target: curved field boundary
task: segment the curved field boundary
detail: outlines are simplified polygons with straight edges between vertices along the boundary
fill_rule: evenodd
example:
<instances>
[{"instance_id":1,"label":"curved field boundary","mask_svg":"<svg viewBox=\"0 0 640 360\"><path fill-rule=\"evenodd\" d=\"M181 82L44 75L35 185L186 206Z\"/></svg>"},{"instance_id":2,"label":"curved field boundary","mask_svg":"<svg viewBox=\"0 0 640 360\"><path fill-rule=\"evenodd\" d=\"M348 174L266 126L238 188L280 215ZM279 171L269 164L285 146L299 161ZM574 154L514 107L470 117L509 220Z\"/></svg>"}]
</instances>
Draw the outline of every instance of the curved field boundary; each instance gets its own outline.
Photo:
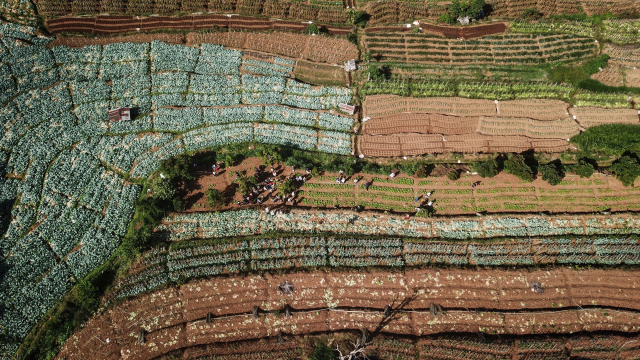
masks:
<instances>
[{"instance_id":1,"label":"curved field boundary","mask_svg":"<svg viewBox=\"0 0 640 360\"><path fill-rule=\"evenodd\" d=\"M486 244L474 243L458 243L409 241L396 238L383 239L315 237L289 237L285 238L259 238L212 245L197 243L173 243L168 250L158 249L147 252L140 261L131 268L129 274L121 279L107 298L107 303L155 289L171 281L223 274L236 274L240 272L324 267L331 268L357 268L367 266L382 266L398 268L427 265L444 266L452 265L499 266L537 266L550 264L565 265L640 265L640 244L636 240L617 237L598 238L594 239L586 238L536 239L505 241Z\"/></svg>"},{"instance_id":2,"label":"curved field boundary","mask_svg":"<svg viewBox=\"0 0 640 360\"><path fill-rule=\"evenodd\" d=\"M271 215L263 211L248 209L220 213L206 212L168 215L157 229L173 235L172 240L185 240L257 235L278 232L303 233L328 233L393 236L456 239L487 238L515 236L598 235L623 235L640 234L640 216L631 213L611 216L605 215L569 215L547 216L519 214L515 215L496 215L480 217L438 218L413 218L407 221L400 215L355 212L343 210L312 211L293 209L288 213Z\"/></svg>"},{"instance_id":3,"label":"curved field boundary","mask_svg":"<svg viewBox=\"0 0 640 360\"><path fill-rule=\"evenodd\" d=\"M456 38L469 39L498 34L505 33L507 28L506 24L502 23L463 27L456 27L432 25L431 24L421 23L420 26L424 32L450 38ZM410 30L409 28L401 26L388 26L384 27L371 27L365 29L365 33L371 33L393 31L405 32Z\"/></svg>"},{"instance_id":4,"label":"curved field boundary","mask_svg":"<svg viewBox=\"0 0 640 360\"><path fill-rule=\"evenodd\" d=\"M205 344L263 338L282 332L295 335L366 328L371 332L380 329L381 333L421 336L443 333L496 332L504 335L549 334L602 331L637 332L640 328L640 316L632 309L638 309L640 271L597 270L581 271L562 269L558 270L529 272L494 270L419 270L402 273L377 272L365 273L301 273L207 279L151 293L122 303L90 321L68 340L58 358L120 358L123 353L130 359L148 359L172 350ZM293 281L294 293L285 296L277 287L284 281ZM429 313L431 303L442 305L447 312L436 317ZM540 283L545 289L544 293L535 293L529 288L532 281ZM395 312L390 318L384 319L383 308L390 303ZM137 344L139 329L145 329L145 344ZM250 310L257 305L263 313L254 320ZM285 318L283 309L286 304L294 310L290 318ZM207 313L213 314L211 324L206 322ZM93 341L95 336L103 342Z\"/></svg>"},{"instance_id":5,"label":"curved field boundary","mask_svg":"<svg viewBox=\"0 0 640 360\"><path fill-rule=\"evenodd\" d=\"M237 30L263 31L272 30L304 31L308 24L293 21L267 20L243 16L209 15L187 15L189 16L171 17L160 16L154 17L119 16L75 17L65 17L48 20L44 23L51 34L56 34L68 32L87 32L99 35L108 35L126 32L147 31L162 29L209 29L214 26ZM351 27L344 28L324 25L319 25L320 29L334 35L344 35L351 32Z\"/></svg>"}]
</instances>

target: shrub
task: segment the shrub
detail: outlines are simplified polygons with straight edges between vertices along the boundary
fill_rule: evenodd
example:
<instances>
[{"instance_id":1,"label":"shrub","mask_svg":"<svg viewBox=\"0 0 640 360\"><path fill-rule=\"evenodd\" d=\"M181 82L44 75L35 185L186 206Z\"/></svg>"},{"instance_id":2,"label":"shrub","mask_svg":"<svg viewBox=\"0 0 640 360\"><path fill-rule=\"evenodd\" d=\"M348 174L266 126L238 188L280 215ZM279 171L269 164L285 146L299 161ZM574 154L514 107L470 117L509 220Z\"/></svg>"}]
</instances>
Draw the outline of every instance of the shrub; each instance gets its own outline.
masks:
<instances>
[{"instance_id":1,"label":"shrub","mask_svg":"<svg viewBox=\"0 0 640 360\"><path fill-rule=\"evenodd\" d=\"M573 166L573 172L578 175L582 178L587 178L591 176L594 172L594 168L592 164L588 162L587 162L584 158L579 160L577 164Z\"/></svg>"},{"instance_id":2,"label":"shrub","mask_svg":"<svg viewBox=\"0 0 640 360\"><path fill-rule=\"evenodd\" d=\"M632 186L635 180L640 174L640 165L637 158L629 156L623 156L616 162L611 166L611 171L615 174L616 178L622 182L624 186Z\"/></svg>"},{"instance_id":3,"label":"shrub","mask_svg":"<svg viewBox=\"0 0 640 360\"><path fill-rule=\"evenodd\" d=\"M183 154L178 156L167 159L162 162L160 168L160 172L169 178L192 179L196 178L193 172L193 168L191 158L187 154Z\"/></svg>"},{"instance_id":4,"label":"shrub","mask_svg":"<svg viewBox=\"0 0 640 360\"><path fill-rule=\"evenodd\" d=\"M458 179L459 179L460 175L459 172L454 170L455 171L450 171L447 173L447 177L451 180L454 181Z\"/></svg>"},{"instance_id":5,"label":"shrub","mask_svg":"<svg viewBox=\"0 0 640 360\"><path fill-rule=\"evenodd\" d=\"M333 360L337 358L334 350L324 343L318 343L315 348L314 352L310 358L310 360Z\"/></svg>"},{"instance_id":6,"label":"shrub","mask_svg":"<svg viewBox=\"0 0 640 360\"><path fill-rule=\"evenodd\" d=\"M264 165L273 165L277 163L281 163L283 161L282 154L279 148L273 145L268 145L266 144L258 146L257 151L258 155L262 161Z\"/></svg>"},{"instance_id":7,"label":"shrub","mask_svg":"<svg viewBox=\"0 0 640 360\"><path fill-rule=\"evenodd\" d=\"M535 20L539 19L544 15L537 9L533 8L529 8L524 10L521 17L524 19L529 20Z\"/></svg>"},{"instance_id":8,"label":"shrub","mask_svg":"<svg viewBox=\"0 0 640 360\"><path fill-rule=\"evenodd\" d=\"M449 13L444 13L446 14L441 15L439 19L439 21L450 25L454 25L456 23L456 19Z\"/></svg>"},{"instance_id":9,"label":"shrub","mask_svg":"<svg viewBox=\"0 0 640 360\"><path fill-rule=\"evenodd\" d=\"M489 178L496 176L499 172L499 165L496 159L492 159L484 161L471 163L471 167L473 171L478 173L478 175L484 178L488 177Z\"/></svg>"},{"instance_id":10,"label":"shrub","mask_svg":"<svg viewBox=\"0 0 640 360\"><path fill-rule=\"evenodd\" d=\"M420 168L416 170L415 175L415 176L420 178L424 178L428 176L427 171L428 170L424 167L420 167Z\"/></svg>"},{"instance_id":11,"label":"shrub","mask_svg":"<svg viewBox=\"0 0 640 360\"><path fill-rule=\"evenodd\" d=\"M354 33L349 33L347 36L347 40L356 45L358 44L358 39L356 34Z\"/></svg>"},{"instance_id":12,"label":"shrub","mask_svg":"<svg viewBox=\"0 0 640 360\"><path fill-rule=\"evenodd\" d=\"M309 34L308 35L312 34L316 34L316 35L320 34L320 30L316 24L310 24L305 30L305 34Z\"/></svg>"},{"instance_id":13,"label":"shrub","mask_svg":"<svg viewBox=\"0 0 640 360\"><path fill-rule=\"evenodd\" d=\"M284 181L281 186L280 189L281 189L281 193L286 194L290 194L295 191L296 187L296 185L293 179L289 179L285 181Z\"/></svg>"},{"instance_id":14,"label":"shrub","mask_svg":"<svg viewBox=\"0 0 640 360\"><path fill-rule=\"evenodd\" d=\"M572 138L571 142L576 143L582 151L589 152L596 152L607 155L615 155L620 156L627 151L635 151L640 150L640 125L626 124L613 124L609 125L603 125L589 128L584 132Z\"/></svg>"},{"instance_id":15,"label":"shrub","mask_svg":"<svg viewBox=\"0 0 640 360\"><path fill-rule=\"evenodd\" d=\"M526 165L523 155L510 155L504 163L504 171L515 176L524 181L530 182L533 181L533 175L532 171L530 167Z\"/></svg>"},{"instance_id":16,"label":"shrub","mask_svg":"<svg viewBox=\"0 0 640 360\"><path fill-rule=\"evenodd\" d=\"M538 169L542 175L542 179L552 185L556 185L561 182L565 175L562 164L558 161L552 162L547 164L541 165Z\"/></svg>"},{"instance_id":17,"label":"shrub","mask_svg":"<svg viewBox=\"0 0 640 360\"><path fill-rule=\"evenodd\" d=\"M219 191L216 189L208 189L205 193L207 206L208 206L213 209L216 209L224 205L225 200L223 194Z\"/></svg>"},{"instance_id":18,"label":"shrub","mask_svg":"<svg viewBox=\"0 0 640 360\"><path fill-rule=\"evenodd\" d=\"M244 174L240 174L238 178L239 179L234 180L238 185L238 189L242 194L246 194L252 191L252 189L257 183L255 177L248 177Z\"/></svg>"},{"instance_id":19,"label":"shrub","mask_svg":"<svg viewBox=\"0 0 640 360\"><path fill-rule=\"evenodd\" d=\"M86 279L84 279L78 283L77 290L77 298L82 308L89 312L93 312L94 310L98 308L100 301L100 291L93 283Z\"/></svg>"},{"instance_id":20,"label":"shrub","mask_svg":"<svg viewBox=\"0 0 640 360\"><path fill-rule=\"evenodd\" d=\"M453 0L452 4L449 7L449 13L455 18L467 16L470 18L478 18L485 5L485 0Z\"/></svg>"}]
</instances>

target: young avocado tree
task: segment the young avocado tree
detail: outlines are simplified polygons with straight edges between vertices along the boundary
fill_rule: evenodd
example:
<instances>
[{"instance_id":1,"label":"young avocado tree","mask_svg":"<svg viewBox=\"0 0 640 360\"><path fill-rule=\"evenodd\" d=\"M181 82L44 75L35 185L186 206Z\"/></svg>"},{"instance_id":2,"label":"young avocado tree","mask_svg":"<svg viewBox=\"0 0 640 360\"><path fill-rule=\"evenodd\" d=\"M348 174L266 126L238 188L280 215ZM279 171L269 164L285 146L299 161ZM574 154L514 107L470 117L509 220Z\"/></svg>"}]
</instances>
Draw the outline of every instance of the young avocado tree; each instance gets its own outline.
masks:
<instances>
[{"instance_id":1,"label":"young avocado tree","mask_svg":"<svg viewBox=\"0 0 640 360\"><path fill-rule=\"evenodd\" d=\"M510 155L504 163L504 170L505 172L516 176L520 179L524 181L529 182L533 181L533 173L530 167L525 163L525 158L521 155Z\"/></svg>"},{"instance_id":2,"label":"young avocado tree","mask_svg":"<svg viewBox=\"0 0 640 360\"><path fill-rule=\"evenodd\" d=\"M455 19L467 17L470 19L476 19L480 17L483 13L483 9L485 5L485 0L453 0L451 5L449 7L449 14Z\"/></svg>"},{"instance_id":3,"label":"young avocado tree","mask_svg":"<svg viewBox=\"0 0 640 360\"><path fill-rule=\"evenodd\" d=\"M624 186L632 186L635 180L640 174L640 165L637 158L629 156L622 156L619 160L612 165L610 169L616 177L616 178L622 182Z\"/></svg>"}]
</instances>

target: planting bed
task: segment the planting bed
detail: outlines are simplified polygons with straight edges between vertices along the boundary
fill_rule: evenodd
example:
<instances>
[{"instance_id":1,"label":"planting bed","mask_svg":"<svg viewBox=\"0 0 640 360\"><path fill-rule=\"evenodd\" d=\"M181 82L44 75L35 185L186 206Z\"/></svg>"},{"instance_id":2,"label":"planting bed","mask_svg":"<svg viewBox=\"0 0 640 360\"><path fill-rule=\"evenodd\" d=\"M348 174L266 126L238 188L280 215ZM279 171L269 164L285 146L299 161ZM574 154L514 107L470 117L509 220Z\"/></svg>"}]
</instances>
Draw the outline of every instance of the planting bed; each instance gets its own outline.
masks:
<instances>
[{"instance_id":1,"label":"planting bed","mask_svg":"<svg viewBox=\"0 0 640 360\"><path fill-rule=\"evenodd\" d=\"M621 237L577 237L513 239L484 243L470 242L464 243L414 239L384 238L340 238L316 236L311 237L261 238L238 240L216 245L204 245L197 242L175 242L168 248L159 248L146 253L115 286L107 298L107 304L164 286L169 281L192 279L213 275L230 274L247 271L253 272L308 268L348 268L361 269L368 266L384 266L399 269L426 265L435 266L509 266L530 267L550 265L602 266L623 265L640 265L640 243L632 239ZM316 304L321 298L321 290L314 295L306 289L306 302ZM232 313L234 306L248 306L242 300L235 305L226 305L224 309ZM206 316L205 308L192 308L202 316ZM242 285L253 289L252 282ZM291 303L293 307L298 308L299 303ZM200 292L201 286L192 287ZM234 291L233 295L236 300L238 296ZM255 296L249 300L256 300Z\"/></svg>"},{"instance_id":2,"label":"planting bed","mask_svg":"<svg viewBox=\"0 0 640 360\"><path fill-rule=\"evenodd\" d=\"M382 61L388 61L412 63L463 64L519 64L528 63L535 64L565 60L573 60L591 56L597 54L597 44L593 39L568 35L503 35L487 36L477 40L452 40L425 34L401 33L367 33L364 37L364 44L366 51L371 52L372 56Z\"/></svg>"},{"instance_id":3,"label":"planting bed","mask_svg":"<svg viewBox=\"0 0 640 360\"><path fill-rule=\"evenodd\" d=\"M337 87L314 87L289 79L296 61L280 57L249 54L211 44L192 46L168 44L161 41L118 43L71 48L64 46L46 46L52 39L36 36L32 28L0 24L2 39L0 114L1 125L0 158L3 176L0 180L0 199L3 205L2 226L6 231L0 242L2 275L0 281L0 329L11 335L0 343L0 353L13 353L34 324L75 284L111 257L129 226L142 187L125 179L136 181L147 177L160 166L161 161L189 151L239 142L283 144L304 149L346 154L352 153L351 137L347 132L353 124L353 118L331 114L339 103L351 102L351 90ZM132 121L108 121L108 110L129 105L137 115ZM141 36L137 41L150 40Z\"/></svg>"},{"instance_id":4,"label":"planting bed","mask_svg":"<svg viewBox=\"0 0 640 360\"><path fill-rule=\"evenodd\" d=\"M59 357L102 355L104 359L123 352L137 359L150 358L174 349L208 344L270 337L280 331L288 335L302 335L318 332L357 330L363 327L371 332L383 322L383 307L389 303L396 313L381 326L379 335L387 334L425 336L442 333L475 332L504 335L555 334L615 329L619 332L636 332L639 326L636 288L638 280L637 271L580 271L560 269L551 271L455 270L420 270L391 273L387 272L351 273L329 272L321 274L293 273L282 275L250 276L195 281L182 286L148 294L118 305L91 321L67 342ZM422 353L455 346L456 342L428 341L428 336L420 347ZM292 281L296 289L289 295L282 294L277 287L285 280ZM429 314L430 303L440 304L447 312L436 317ZM532 292L529 285L534 280L546 288L543 294ZM137 345L138 331L145 328L145 344ZM250 313L254 304L264 312L254 319ZM286 304L292 307L292 317L286 319L283 308ZM492 344L493 351L509 352L508 347ZM214 316L208 325L205 319L208 311ZM110 344L91 340L108 338ZM471 348L480 345L472 341L465 344Z\"/></svg>"}]
</instances>

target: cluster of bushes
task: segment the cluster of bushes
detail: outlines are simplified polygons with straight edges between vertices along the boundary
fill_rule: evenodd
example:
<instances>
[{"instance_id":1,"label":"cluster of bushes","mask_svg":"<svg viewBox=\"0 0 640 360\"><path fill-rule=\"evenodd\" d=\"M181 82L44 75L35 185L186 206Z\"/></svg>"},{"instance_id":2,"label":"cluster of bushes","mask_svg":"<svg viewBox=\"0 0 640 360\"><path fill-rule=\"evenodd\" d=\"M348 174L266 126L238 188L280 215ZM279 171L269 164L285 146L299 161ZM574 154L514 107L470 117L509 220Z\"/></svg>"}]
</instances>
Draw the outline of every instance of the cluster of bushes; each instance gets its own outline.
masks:
<instances>
[{"instance_id":1,"label":"cluster of bushes","mask_svg":"<svg viewBox=\"0 0 640 360\"><path fill-rule=\"evenodd\" d=\"M470 19L478 19L484 15L483 9L485 5L485 0L453 0L451 4L448 9L448 13L442 15L439 20L442 22L452 25L456 23L458 18L462 18L467 17Z\"/></svg>"}]
</instances>

